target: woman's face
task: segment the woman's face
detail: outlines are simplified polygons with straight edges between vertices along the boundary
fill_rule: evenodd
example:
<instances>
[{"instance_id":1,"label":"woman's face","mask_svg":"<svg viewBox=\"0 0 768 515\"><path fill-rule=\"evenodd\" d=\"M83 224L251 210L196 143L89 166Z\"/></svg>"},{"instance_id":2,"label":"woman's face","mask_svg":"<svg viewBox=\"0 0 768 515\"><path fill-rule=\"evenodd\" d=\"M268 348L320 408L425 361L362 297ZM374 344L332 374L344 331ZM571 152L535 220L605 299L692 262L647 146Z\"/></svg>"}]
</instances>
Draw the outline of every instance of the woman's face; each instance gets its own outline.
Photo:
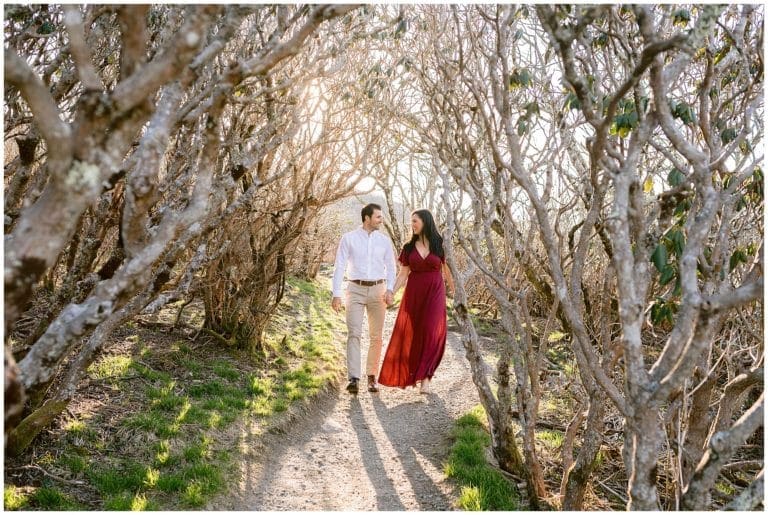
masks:
<instances>
[{"instance_id":1,"label":"woman's face","mask_svg":"<svg viewBox=\"0 0 768 515\"><path fill-rule=\"evenodd\" d=\"M419 216L415 214L413 214L411 220L413 234L415 234L420 235L423 228L423 222Z\"/></svg>"}]
</instances>

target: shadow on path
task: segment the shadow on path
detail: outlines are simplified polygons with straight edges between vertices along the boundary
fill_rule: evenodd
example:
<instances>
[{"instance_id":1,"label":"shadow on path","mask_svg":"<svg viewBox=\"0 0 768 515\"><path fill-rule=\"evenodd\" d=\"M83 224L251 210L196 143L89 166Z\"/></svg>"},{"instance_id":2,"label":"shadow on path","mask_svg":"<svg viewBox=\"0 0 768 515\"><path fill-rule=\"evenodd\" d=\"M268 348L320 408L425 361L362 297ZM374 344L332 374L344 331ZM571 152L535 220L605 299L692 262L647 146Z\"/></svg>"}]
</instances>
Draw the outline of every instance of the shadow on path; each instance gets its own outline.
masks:
<instances>
[{"instance_id":1,"label":"shadow on path","mask_svg":"<svg viewBox=\"0 0 768 515\"><path fill-rule=\"evenodd\" d=\"M371 430L359 398L353 397L350 402L348 413L350 422L355 431L360 448L364 468L375 491L375 505L377 510L398 511L403 511L407 508L402 502L394 481L390 478L376 443L376 439ZM374 396L374 403L378 400Z\"/></svg>"},{"instance_id":2,"label":"shadow on path","mask_svg":"<svg viewBox=\"0 0 768 515\"><path fill-rule=\"evenodd\" d=\"M248 454L241 467L242 479L239 490L241 498L231 500L232 507L219 507L215 509L255 510L270 509L269 507L262 507L262 503L268 503L270 495L277 492L273 484L281 478L274 472L280 469L286 461L296 461L289 458L289 454L302 453L316 436L326 415L335 411L340 399L337 393L330 392L309 407L306 412L288 420L265 435L249 434L260 425L255 420L244 432L245 444L248 448ZM308 465L309 459L297 462L298 469L292 471L297 476L306 475L309 471L303 469ZM313 499L302 509L324 509L317 506L318 499Z\"/></svg>"},{"instance_id":3,"label":"shadow on path","mask_svg":"<svg viewBox=\"0 0 768 515\"><path fill-rule=\"evenodd\" d=\"M444 455L450 440L448 435L453 424L453 420L440 397L431 394L427 399L420 399L396 405L391 407L377 397L373 399L375 414L386 436L396 453L403 469L408 472L406 476L421 510L449 509L451 501L436 484L436 480L442 479ZM414 395L421 395L414 391L410 391ZM432 465L426 470L427 463Z\"/></svg>"}]
</instances>

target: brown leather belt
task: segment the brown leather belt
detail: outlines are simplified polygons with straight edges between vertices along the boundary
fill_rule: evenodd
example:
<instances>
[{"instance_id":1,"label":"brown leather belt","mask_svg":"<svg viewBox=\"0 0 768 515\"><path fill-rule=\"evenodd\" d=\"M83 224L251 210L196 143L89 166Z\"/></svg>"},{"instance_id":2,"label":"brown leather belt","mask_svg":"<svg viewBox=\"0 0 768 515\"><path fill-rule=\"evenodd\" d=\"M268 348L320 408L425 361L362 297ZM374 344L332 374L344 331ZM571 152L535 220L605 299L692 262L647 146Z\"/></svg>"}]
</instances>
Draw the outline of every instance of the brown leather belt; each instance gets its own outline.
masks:
<instances>
[{"instance_id":1,"label":"brown leather belt","mask_svg":"<svg viewBox=\"0 0 768 515\"><path fill-rule=\"evenodd\" d=\"M386 281L385 279L381 279L379 280L374 281L356 280L351 280L349 281L359 285L368 287L380 284Z\"/></svg>"}]
</instances>

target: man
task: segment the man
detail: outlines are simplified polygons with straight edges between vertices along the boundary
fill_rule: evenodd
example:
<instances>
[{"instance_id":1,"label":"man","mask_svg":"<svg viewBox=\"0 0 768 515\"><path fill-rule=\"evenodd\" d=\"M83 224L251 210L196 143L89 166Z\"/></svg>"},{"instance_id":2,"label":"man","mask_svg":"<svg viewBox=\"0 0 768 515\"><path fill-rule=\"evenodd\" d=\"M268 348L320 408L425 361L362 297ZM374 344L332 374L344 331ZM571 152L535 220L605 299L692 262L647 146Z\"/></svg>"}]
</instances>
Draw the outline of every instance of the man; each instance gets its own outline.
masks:
<instances>
[{"instance_id":1,"label":"man","mask_svg":"<svg viewBox=\"0 0 768 515\"><path fill-rule=\"evenodd\" d=\"M360 340L362 332L363 312L367 309L370 339L366 363L366 369L369 392L378 392L376 379L381 353L383 328L386 306L393 303L393 290L396 272L395 259L391 240L379 231L383 218L381 207L376 204L367 204L361 211L362 225L357 229L343 235L337 250L333 280L332 307L338 314L342 307L342 283L348 264L350 268L346 296L346 320L348 333L347 344L347 361L349 381L347 389L351 394L356 394L361 373L361 359Z\"/></svg>"}]
</instances>

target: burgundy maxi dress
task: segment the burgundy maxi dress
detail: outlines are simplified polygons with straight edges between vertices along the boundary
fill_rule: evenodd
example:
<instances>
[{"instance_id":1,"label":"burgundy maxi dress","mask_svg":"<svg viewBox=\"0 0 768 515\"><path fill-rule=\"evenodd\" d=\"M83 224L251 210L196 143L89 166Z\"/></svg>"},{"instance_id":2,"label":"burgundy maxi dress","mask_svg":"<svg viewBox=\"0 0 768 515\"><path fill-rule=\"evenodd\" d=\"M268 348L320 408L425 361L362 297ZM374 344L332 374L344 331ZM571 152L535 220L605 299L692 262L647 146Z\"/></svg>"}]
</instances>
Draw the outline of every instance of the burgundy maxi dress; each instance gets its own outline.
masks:
<instances>
[{"instance_id":1,"label":"burgundy maxi dress","mask_svg":"<svg viewBox=\"0 0 768 515\"><path fill-rule=\"evenodd\" d=\"M446 341L447 325L445 289L441 269L445 259L430 253L424 259L414 247L409 254L404 249L398 258L402 264L411 267L400 307L382 365L379 380L381 385L405 388L413 385L425 378L431 379L443 356Z\"/></svg>"}]
</instances>

